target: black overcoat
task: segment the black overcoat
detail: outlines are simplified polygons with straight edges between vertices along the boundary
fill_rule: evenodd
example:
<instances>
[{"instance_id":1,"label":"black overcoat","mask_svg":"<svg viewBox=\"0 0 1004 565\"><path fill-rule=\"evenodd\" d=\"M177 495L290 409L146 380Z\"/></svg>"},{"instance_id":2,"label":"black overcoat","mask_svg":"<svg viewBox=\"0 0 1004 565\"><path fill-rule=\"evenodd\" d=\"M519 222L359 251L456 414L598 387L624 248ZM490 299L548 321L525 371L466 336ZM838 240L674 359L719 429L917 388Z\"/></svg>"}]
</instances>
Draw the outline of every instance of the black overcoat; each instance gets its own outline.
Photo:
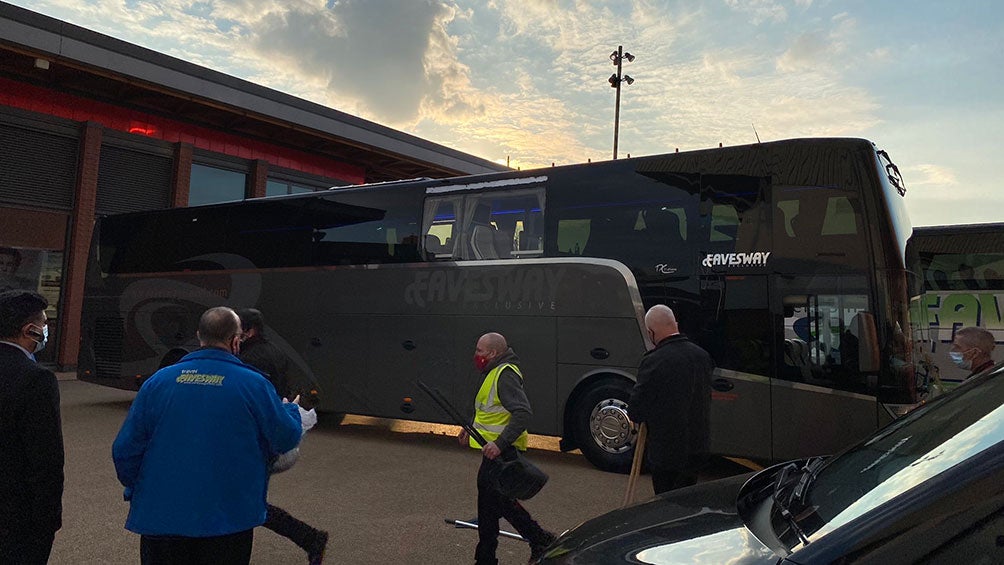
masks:
<instances>
[{"instance_id":1,"label":"black overcoat","mask_svg":"<svg viewBox=\"0 0 1004 565\"><path fill-rule=\"evenodd\" d=\"M22 350L5 343L0 343L0 529L8 531L28 531L41 534L55 532L61 527L64 453L60 413L58 384L54 374L28 358Z\"/></svg>"},{"instance_id":2,"label":"black overcoat","mask_svg":"<svg viewBox=\"0 0 1004 565\"><path fill-rule=\"evenodd\" d=\"M664 339L644 355L639 365L638 379L629 399L628 416L636 423L647 423L648 438L645 456L650 466L657 469L683 469L691 466L705 457L708 452L711 375L714 364L709 354L681 333Z\"/></svg>"}]
</instances>

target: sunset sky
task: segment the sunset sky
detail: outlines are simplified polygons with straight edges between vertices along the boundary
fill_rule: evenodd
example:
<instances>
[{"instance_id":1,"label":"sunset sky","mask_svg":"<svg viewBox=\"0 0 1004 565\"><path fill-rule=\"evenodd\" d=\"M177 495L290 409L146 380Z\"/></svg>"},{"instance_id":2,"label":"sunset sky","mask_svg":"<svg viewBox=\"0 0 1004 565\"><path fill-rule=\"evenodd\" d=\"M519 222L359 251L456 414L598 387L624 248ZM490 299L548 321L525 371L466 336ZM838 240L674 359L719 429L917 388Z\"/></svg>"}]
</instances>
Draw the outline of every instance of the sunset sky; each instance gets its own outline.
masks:
<instances>
[{"instance_id":1,"label":"sunset sky","mask_svg":"<svg viewBox=\"0 0 1004 565\"><path fill-rule=\"evenodd\" d=\"M619 154L623 157L756 142L754 128L762 141L808 136L866 137L888 151L906 178L908 208L915 225L1004 221L1004 184L999 180L1004 116L1004 3L989 1L930 1L740 0L603 2L538 0L12 0L13 4L380 123L488 159L524 168L609 159L612 155L615 92L606 81L615 70L608 57L620 44L637 58L623 68L636 81L622 90Z\"/></svg>"}]
</instances>

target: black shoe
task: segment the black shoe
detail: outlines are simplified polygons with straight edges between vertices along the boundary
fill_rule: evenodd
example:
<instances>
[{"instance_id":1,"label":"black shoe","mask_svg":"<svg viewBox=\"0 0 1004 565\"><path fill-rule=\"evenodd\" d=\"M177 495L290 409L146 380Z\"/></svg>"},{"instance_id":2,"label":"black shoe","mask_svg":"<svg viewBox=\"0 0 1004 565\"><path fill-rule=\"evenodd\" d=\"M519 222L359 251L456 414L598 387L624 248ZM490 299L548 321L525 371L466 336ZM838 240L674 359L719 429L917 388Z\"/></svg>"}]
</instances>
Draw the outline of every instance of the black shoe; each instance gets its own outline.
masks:
<instances>
[{"instance_id":1,"label":"black shoe","mask_svg":"<svg viewBox=\"0 0 1004 565\"><path fill-rule=\"evenodd\" d=\"M328 541L329 535L326 531L321 530L317 530L310 544L308 551L308 561L309 565L319 565L322 563Z\"/></svg>"},{"instance_id":2,"label":"black shoe","mask_svg":"<svg viewBox=\"0 0 1004 565\"><path fill-rule=\"evenodd\" d=\"M536 544L531 544L531 551L530 558L527 565L531 565L535 563L544 556L545 551L551 546L556 539L556 535L550 532L545 532L545 537Z\"/></svg>"}]
</instances>

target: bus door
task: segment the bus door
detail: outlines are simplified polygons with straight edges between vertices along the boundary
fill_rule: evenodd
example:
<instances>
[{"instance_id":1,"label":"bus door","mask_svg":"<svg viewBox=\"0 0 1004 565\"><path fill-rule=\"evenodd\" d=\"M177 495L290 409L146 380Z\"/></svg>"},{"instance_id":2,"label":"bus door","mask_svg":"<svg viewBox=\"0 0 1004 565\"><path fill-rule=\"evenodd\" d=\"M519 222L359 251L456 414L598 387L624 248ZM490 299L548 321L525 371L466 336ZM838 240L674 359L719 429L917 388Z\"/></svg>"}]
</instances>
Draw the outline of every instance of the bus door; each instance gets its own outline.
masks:
<instances>
[{"instance_id":1,"label":"bus door","mask_svg":"<svg viewBox=\"0 0 1004 565\"><path fill-rule=\"evenodd\" d=\"M780 359L771 389L773 444L773 459L780 460L835 453L872 432L877 424L878 407L876 401L878 354L875 323L866 277L862 275L783 275L777 277L773 299L775 311L775 353Z\"/></svg>"},{"instance_id":2,"label":"bus door","mask_svg":"<svg viewBox=\"0 0 1004 565\"><path fill-rule=\"evenodd\" d=\"M711 452L746 457L761 457L770 451L772 441L770 383L772 355L767 265L770 248L769 179L739 175L706 175L701 176L701 196L698 236L702 252L700 259L700 314L694 317L701 325L694 329L698 342L708 350L716 364L711 391Z\"/></svg>"},{"instance_id":3,"label":"bus door","mask_svg":"<svg viewBox=\"0 0 1004 565\"><path fill-rule=\"evenodd\" d=\"M761 457L770 451L772 441L770 419L770 369L772 357L767 275L738 275L732 276L701 277L703 317L707 324L702 341L717 365L712 378L711 403L711 452L744 457Z\"/></svg>"}]
</instances>

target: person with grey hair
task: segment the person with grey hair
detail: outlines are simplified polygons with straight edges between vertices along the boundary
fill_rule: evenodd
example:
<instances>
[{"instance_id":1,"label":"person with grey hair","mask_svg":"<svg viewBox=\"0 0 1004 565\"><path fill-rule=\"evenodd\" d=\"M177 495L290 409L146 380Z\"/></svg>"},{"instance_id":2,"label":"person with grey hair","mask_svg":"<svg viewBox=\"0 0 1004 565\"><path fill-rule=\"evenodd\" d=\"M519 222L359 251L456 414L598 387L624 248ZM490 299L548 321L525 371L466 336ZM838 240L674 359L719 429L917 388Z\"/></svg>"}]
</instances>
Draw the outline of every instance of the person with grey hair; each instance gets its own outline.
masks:
<instances>
[{"instance_id":1,"label":"person with grey hair","mask_svg":"<svg viewBox=\"0 0 1004 565\"><path fill-rule=\"evenodd\" d=\"M285 403L262 373L236 358L242 337L239 316L227 306L207 309L200 319L197 334L201 347L174 364L157 371L141 387L114 442L112 451L116 472L125 489L124 498L131 504L125 528L140 535L140 561L144 564L249 564L255 527L265 522L269 464L273 458L298 446L302 432L298 399Z\"/></svg>"},{"instance_id":2,"label":"person with grey hair","mask_svg":"<svg viewBox=\"0 0 1004 565\"><path fill-rule=\"evenodd\" d=\"M967 379L977 375L989 369L995 365L990 353L995 347L995 340L993 334L983 328L975 327L965 327L955 331L955 336L949 350L949 355L955 365L970 372Z\"/></svg>"},{"instance_id":3,"label":"person with grey hair","mask_svg":"<svg viewBox=\"0 0 1004 565\"><path fill-rule=\"evenodd\" d=\"M696 472L703 464L708 452L711 379L714 363L708 353L681 333L674 312L667 305L658 304L649 309L644 320L650 338L655 348L645 353L639 365L637 380L628 401L628 416L635 424L646 423L648 430L645 456L652 474L653 487L656 494L695 484L697 479Z\"/></svg>"},{"instance_id":4,"label":"person with grey hair","mask_svg":"<svg viewBox=\"0 0 1004 565\"><path fill-rule=\"evenodd\" d=\"M55 534L61 528L64 451L61 424L58 382L53 372L38 365L34 356L46 346L48 335L46 314L47 300L36 292L20 290L0 292L0 563L43 564L48 561Z\"/></svg>"}]
</instances>

